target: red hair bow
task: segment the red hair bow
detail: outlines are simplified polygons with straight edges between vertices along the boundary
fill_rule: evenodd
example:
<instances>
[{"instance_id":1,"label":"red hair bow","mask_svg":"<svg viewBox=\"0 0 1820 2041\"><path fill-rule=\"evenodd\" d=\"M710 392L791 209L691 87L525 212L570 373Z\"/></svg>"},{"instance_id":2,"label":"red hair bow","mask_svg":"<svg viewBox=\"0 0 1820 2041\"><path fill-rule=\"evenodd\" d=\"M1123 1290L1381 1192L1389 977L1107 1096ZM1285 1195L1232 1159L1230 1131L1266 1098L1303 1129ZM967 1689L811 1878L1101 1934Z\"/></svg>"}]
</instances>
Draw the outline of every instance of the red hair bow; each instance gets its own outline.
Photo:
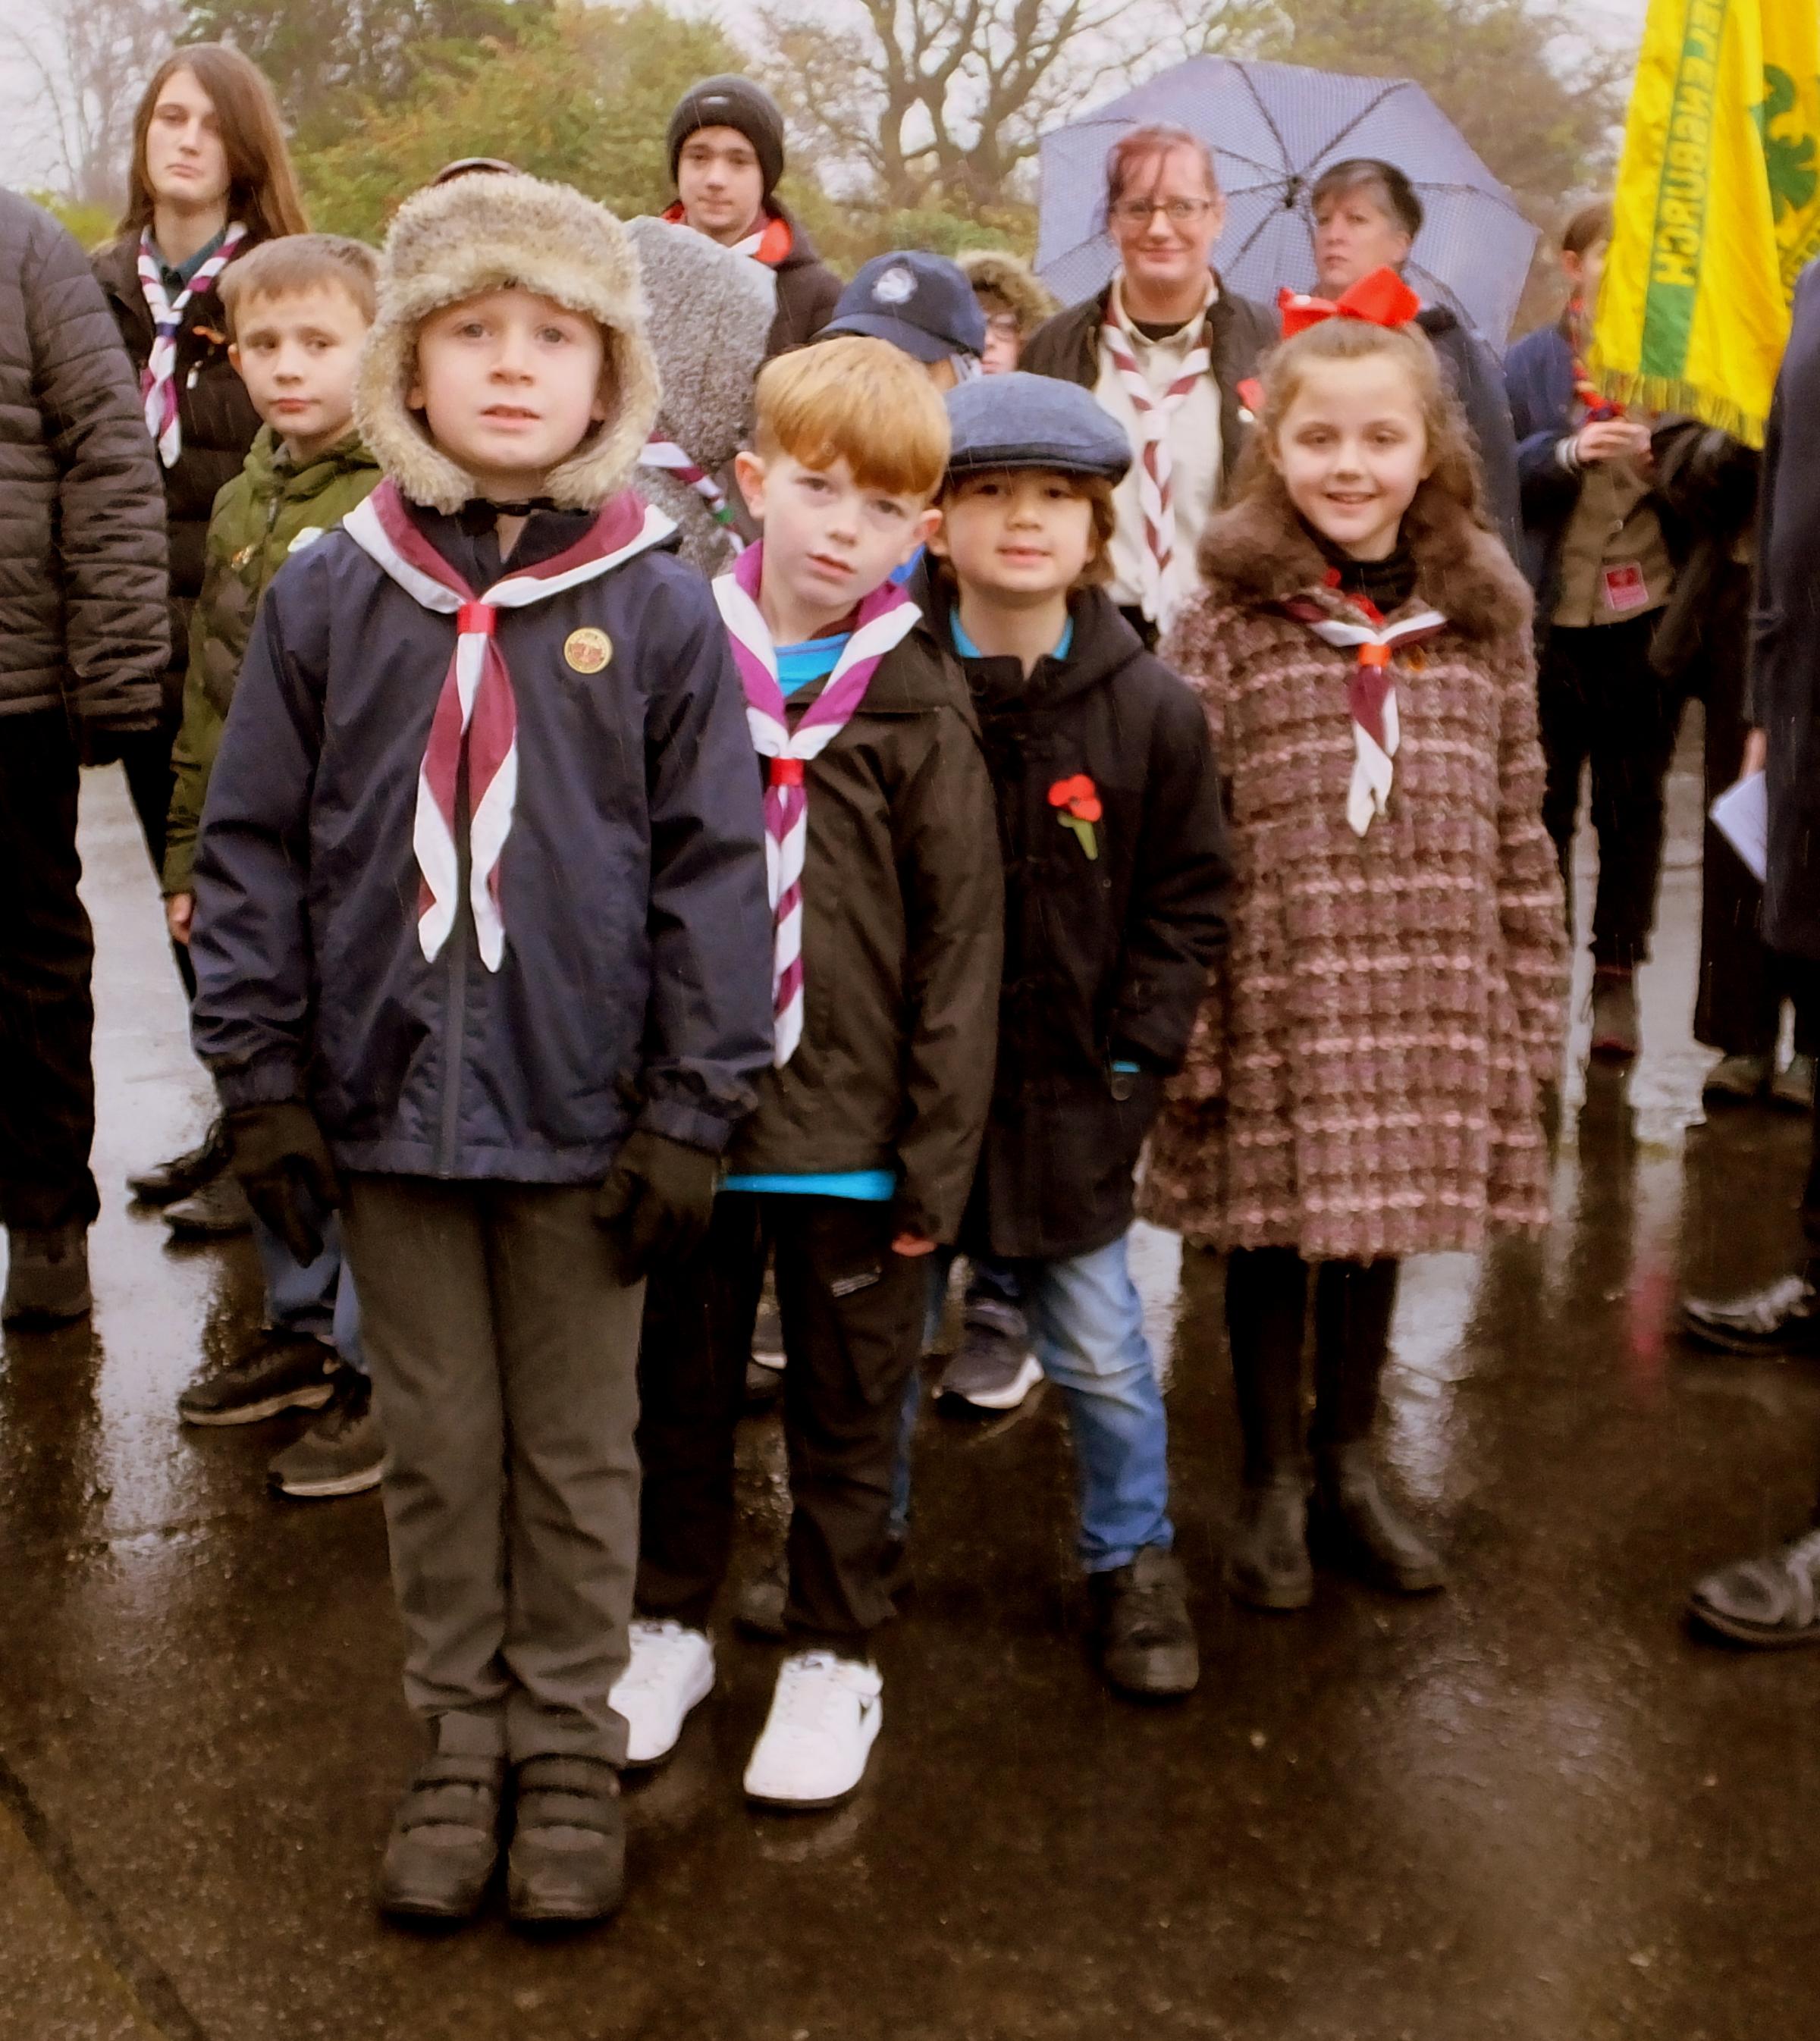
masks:
<instances>
[{"instance_id":1,"label":"red hair bow","mask_svg":"<svg viewBox=\"0 0 1820 2041\"><path fill-rule=\"evenodd\" d=\"M1387 328L1408 325L1419 311L1421 301L1394 269L1383 266L1357 280L1335 302L1283 288L1277 299L1284 340L1332 318L1349 319Z\"/></svg>"}]
</instances>

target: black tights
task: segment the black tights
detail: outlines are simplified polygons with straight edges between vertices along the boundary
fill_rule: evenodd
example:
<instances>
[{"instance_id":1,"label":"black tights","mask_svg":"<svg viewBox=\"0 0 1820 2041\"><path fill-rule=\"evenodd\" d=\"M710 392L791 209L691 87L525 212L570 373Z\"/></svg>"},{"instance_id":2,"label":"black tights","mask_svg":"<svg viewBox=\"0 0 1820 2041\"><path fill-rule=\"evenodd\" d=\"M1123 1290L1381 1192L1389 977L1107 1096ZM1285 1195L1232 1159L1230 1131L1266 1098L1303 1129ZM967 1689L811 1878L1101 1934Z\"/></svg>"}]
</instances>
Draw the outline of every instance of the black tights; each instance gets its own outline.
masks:
<instances>
[{"instance_id":1,"label":"black tights","mask_svg":"<svg viewBox=\"0 0 1820 2041\"><path fill-rule=\"evenodd\" d=\"M1389 1257L1368 1262L1330 1261L1318 1264L1314 1279L1315 1409L1311 1434L1304 1398L1303 1363L1311 1265L1293 1249L1234 1249L1227 1257L1226 1311L1249 1485L1262 1484L1277 1474L1305 1471L1311 1442L1318 1455L1367 1440L1374 1428L1401 1264Z\"/></svg>"}]
</instances>

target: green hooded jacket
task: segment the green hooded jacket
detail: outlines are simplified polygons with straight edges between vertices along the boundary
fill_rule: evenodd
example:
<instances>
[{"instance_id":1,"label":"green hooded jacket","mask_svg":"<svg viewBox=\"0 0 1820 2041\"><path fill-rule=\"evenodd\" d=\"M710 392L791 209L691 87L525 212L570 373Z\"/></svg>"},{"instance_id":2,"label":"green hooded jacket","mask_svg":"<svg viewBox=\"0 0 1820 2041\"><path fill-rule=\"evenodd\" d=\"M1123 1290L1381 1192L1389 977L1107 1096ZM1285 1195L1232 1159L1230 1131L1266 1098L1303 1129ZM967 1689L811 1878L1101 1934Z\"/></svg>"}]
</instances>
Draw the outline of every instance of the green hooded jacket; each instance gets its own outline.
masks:
<instances>
[{"instance_id":1,"label":"green hooded jacket","mask_svg":"<svg viewBox=\"0 0 1820 2041\"><path fill-rule=\"evenodd\" d=\"M315 459L297 467L269 425L259 431L241 472L216 495L208 528L204 583L191 624L182 723L173 750L174 780L162 887L166 896L192 891L196 843L209 779L261 597L285 559L334 527L377 485L382 471L356 435L351 433Z\"/></svg>"}]
</instances>

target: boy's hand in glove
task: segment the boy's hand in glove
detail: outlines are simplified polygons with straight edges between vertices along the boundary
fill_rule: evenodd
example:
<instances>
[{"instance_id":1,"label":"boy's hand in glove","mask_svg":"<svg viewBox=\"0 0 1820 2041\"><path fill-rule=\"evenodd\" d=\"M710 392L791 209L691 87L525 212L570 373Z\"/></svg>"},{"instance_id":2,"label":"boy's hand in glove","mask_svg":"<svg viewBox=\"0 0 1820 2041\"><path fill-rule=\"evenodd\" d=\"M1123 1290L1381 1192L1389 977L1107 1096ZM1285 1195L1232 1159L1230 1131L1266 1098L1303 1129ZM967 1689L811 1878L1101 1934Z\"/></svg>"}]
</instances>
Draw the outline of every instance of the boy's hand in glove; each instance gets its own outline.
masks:
<instances>
[{"instance_id":1,"label":"boy's hand in glove","mask_svg":"<svg viewBox=\"0 0 1820 2041\"><path fill-rule=\"evenodd\" d=\"M235 1108L224 1116L231 1146L231 1166L255 1213L280 1238L300 1264L307 1265L322 1253L322 1215L339 1207L341 1192L332 1158L312 1112L300 1101L289 1101Z\"/></svg>"},{"instance_id":2,"label":"boy's hand in glove","mask_svg":"<svg viewBox=\"0 0 1820 2041\"><path fill-rule=\"evenodd\" d=\"M623 1280L629 1284L642 1280L658 1261L683 1260L700 1247L707 1236L719 1174L719 1158L706 1151L641 1128L628 1138L613 1169L597 1194L594 1209L596 1220L613 1234Z\"/></svg>"}]
</instances>

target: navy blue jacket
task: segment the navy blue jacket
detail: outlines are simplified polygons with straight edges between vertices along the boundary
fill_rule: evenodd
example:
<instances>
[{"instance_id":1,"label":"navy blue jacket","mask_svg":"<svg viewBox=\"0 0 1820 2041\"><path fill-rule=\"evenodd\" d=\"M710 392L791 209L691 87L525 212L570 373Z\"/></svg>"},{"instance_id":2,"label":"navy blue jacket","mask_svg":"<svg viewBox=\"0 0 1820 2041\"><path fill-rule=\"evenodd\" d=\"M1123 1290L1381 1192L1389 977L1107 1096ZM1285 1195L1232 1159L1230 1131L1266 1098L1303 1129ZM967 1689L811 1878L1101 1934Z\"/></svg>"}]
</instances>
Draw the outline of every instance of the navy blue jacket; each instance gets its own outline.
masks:
<instances>
[{"instance_id":1,"label":"navy blue jacket","mask_svg":"<svg viewBox=\"0 0 1820 2041\"><path fill-rule=\"evenodd\" d=\"M1759 499L1756 585L1748 715L1766 731L1769 838L1764 916L1765 937L1772 948L1808 959L1820 959L1820 263L1804 269L1797 285L1791 330L1779 377L1765 442Z\"/></svg>"},{"instance_id":2,"label":"navy blue jacket","mask_svg":"<svg viewBox=\"0 0 1820 2041\"><path fill-rule=\"evenodd\" d=\"M211 781L196 861L195 1041L227 1105L302 1097L313 1106L340 1165L352 1170L563 1185L602 1177L634 1124L717 1153L754 1101L753 1079L770 1056L770 944L760 794L739 685L707 583L670 553L648 551L565 593L499 616L497 638L515 685L519 763L515 816L498 869L506 947L497 974L481 963L467 901L465 824L460 917L434 963L421 953L412 830L419 767L455 640L454 619L423 609L341 530L285 563L265 595ZM413 510L432 544L478 588L499 578L497 540L452 518ZM530 519L513 564L554 556L579 535L575 517L544 511ZM612 656L597 674L574 671L562 650L578 626L605 632Z\"/></svg>"},{"instance_id":3,"label":"navy blue jacket","mask_svg":"<svg viewBox=\"0 0 1820 2041\"><path fill-rule=\"evenodd\" d=\"M1425 307L1415 321L1429 338L1451 380L1479 456L1485 513L1514 559L1520 560L1523 524L1513 427L1500 364L1490 347L1447 307Z\"/></svg>"}]
</instances>

